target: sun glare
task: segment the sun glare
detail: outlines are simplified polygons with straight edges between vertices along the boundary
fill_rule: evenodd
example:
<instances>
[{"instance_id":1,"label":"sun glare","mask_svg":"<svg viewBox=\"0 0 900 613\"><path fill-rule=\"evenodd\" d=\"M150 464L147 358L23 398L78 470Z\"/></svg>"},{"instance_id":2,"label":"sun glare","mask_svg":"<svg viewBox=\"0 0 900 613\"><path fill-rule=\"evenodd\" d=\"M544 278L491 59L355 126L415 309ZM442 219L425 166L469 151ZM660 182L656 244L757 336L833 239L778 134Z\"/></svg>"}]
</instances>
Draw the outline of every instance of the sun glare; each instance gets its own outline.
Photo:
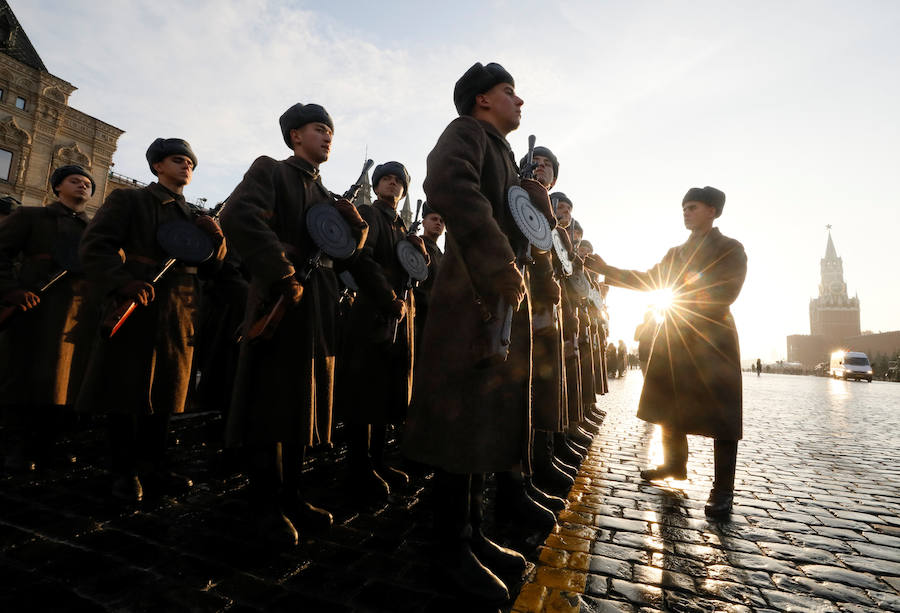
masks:
<instances>
[{"instance_id":1,"label":"sun glare","mask_svg":"<svg viewBox=\"0 0 900 613\"><path fill-rule=\"evenodd\" d=\"M651 308L658 323L664 321L666 313L673 304L674 300L674 293L672 288L662 288L649 293L650 302Z\"/></svg>"}]
</instances>

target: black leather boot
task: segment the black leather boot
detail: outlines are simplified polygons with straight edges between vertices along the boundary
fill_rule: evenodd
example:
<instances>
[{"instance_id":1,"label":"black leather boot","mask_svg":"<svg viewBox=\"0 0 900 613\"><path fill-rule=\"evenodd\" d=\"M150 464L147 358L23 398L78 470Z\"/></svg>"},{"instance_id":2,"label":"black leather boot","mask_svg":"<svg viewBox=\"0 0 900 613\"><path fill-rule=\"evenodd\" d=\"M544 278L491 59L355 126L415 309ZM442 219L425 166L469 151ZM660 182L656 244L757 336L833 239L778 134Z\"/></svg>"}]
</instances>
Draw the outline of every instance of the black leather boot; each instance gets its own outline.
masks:
<instances>
[{"instance_id":1,"label":"black leather boot","mask_svg":"<svg viewBox=\"0 0 900 613\"><path fill-rule=\"evenodd\" d=\"M250 450L248 461L249 484L248 491L256 525L256 538L276 549L288 549L298 544L298 534L293 524L283 511L281 504L284 495L281 450L280 443L266 444Z\"/></svg>"},{"instance_id":2,"label":"black leather boot","mask_svg":"<svg viewBox=\"0 0 900 613\"><path fill-rule=\"evenodd\" d=\"M568 445L574 449L577 453L583 457L586 457L590 448L593 439L581 431L580 428L576 428L571 432L567 433L566 437Z\"/></svg>"},{"instance_id":3,"label":"black leather boot","mask_svg":"<svg viewBox=\"0 0 900 613\"><path fill-rule=\"evenodd\" d=\"M665 465L660 465L654 468L641 470L640 473L641 479L646 481L663 480L668 478L672 478L678 480L682 480L686 479L687 473L685 467L672 467Z\"/></svg>"},{"instance_id":4,"label":"black leather boot","mask_svg":"<svg viewBox=\"0 0 900 613\"><path fill-rule=\"evenodd\" d=\"M284 513L296 529L300 529L319 532L328 530L332 527L333 521L332 515L328 511L315 506L305 500L303 495L302 478L302 470L305 459L305 446L297 444L282 444L282 460L283 484L281 504Z\"/></svg>"},{"instance_id":5,"label":"black leather boot","mask_svg":"<svg viewBox=\"0 0 900 613\"><path fill-rule=\"evenodd\" d=\"M348 456L349 480L348 495L359 502L368 503L381 503L386 502L390 494L390 488L386 481L376 472L369 454L369 427L365 425L347 425L348 437Z\"/></svg>"},{"instance_id":6,"label":"black leather boot","mask_svg":"<svg viewBox=\"0 0 900 613\"><path fill-rule=\"evenodd\" d=\"M738 441L716 439L714 443L714 452L715 472L714 483L705 510L706 515L713 517L727 517L732 511Z\"/></svg>"},{"instance_id":7,"label":"black leather boot","mask_svg":"<svg viewBox=\"0 0 900 613\"><path fill-rule=\"evenodd\" d=\"M537 503L527 493L523 477L520 473L509 471L500 473L496 473L496 503L495 510L497 521L510 523L520 529L528 531L549 533L557 523L553 512Z\"/></svg>"},{"instance_id":8,"label":"black leather boot","mask_svg":"<svg viewBox=\"0 0 900 613\"><path fill-rule=\"evenodd\" d=\"M578 468L570 465L562 461L558 457L554 456L553 461L554 465L560 470L570 477L573 481L577 476L578 472Z\"/></svg>"},{"instance_id":9,"label":"black leather boot","mask_svg":"<svg viewBox=\"0 0 900 613\"><path fill-rule=\"evenodd\" d=\"M577 468L585 458L572 448L568 443L567 438L565 433L554 433L554 455L567 464Z\"/></svg>"},{"instance_id":10,"label":"black leather boot","mask_svg":"<svg viewBox=\"0 0 900 613\"><path fill-rule=\"evenodd\" d=\"M600 428L599 424L592 421L588 416L589 414L585 411L585 419L578 423L579 428L592 435L597 434Z\"/></svg>"},{"instance_id":11,"label":"black leather boot","mask_svg":"<svg viewBox=\"0 0 900 613\"><path fill-rule=\"evenodd\" d=\"M525 480L526 490L529 496L539 504L556 513L560 512L566 508L566 501L562 498L545 492L535 485L531 476L525 476Z\"/></svg>"},{"instance_id":12,"label":"black leather boot","mask_svg":"<svg viewBox=\"0 0 900 613\"><path fill-rule=\"evenodd\" d=\"M650 481L671 478L678 480L685 480L687 476L688 442L686 434L662 428L662 440L664 463L654 468L642 470L640 474L643 480Z\"/></svg>"},{"instance_id":13,"label":"black leather boot","mask_svg":"<svg viewBox=\"0 0 900 613\"><path fill-rule=\"evenodd\" d=\"M552 433L545 431L536 430L534 434L533 457L534 482L543 490L560 497L566 497L569 491L574 484L574 479L559 468L553 461L553 446Z\"/></svg>"},{"instance_id":14,"label":"black leather boot","mask_svg":"<svg viewBox=\"0 0 900 613\"><path fill-rule=\"evenodd\" d=\"M373 465L376 472L388 485L391 491L405 489L409 484L410 480L408 474L390 466L385 463L386 424L373 424L371 427L371 434L369 447Z\"/></svg>"},{"instance_id":15,"label":"black leather boot","mask_svg":"<svg viewBox=\"0 0 900 613\"><path fill-rule=\"evenodd\" d=\"M484 474L473 474L471 483L470 506L470 515L472 530L471 548L481 563L501 577L520 579L525 571L527 564L525 558L519 553L511 549L503 547L487 538L482 531L484 512Z\"/></svg>"},{"instance_id":16,"label":"black leather boot","mask_svg":"<svg viewBox=\"0 0 900 613\"><path fill-rule=\"evenodd\" d=\"M468 597L481 601L497 604L505 602L509 599L509 592L504 582L479 560L472 549L473 532L470 522L470 497L471 479L470 475L453 474L437 469L434 478L434 527L435 559L455 586Z\"/></svg>"}]
</instances>

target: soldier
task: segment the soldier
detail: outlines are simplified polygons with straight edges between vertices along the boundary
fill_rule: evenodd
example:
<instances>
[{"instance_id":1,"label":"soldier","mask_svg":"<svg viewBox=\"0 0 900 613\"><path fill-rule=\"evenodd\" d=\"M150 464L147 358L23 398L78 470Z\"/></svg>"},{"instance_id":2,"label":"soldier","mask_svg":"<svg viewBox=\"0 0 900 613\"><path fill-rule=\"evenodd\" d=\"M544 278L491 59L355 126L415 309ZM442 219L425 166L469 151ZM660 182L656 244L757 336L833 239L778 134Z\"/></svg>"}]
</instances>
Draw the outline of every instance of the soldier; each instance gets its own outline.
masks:
<instances>
[{"instance_id":1,"label":"soldier","mask_svg":"<svg viewBox=\"0 0 900 613\"><path fill-rule=\"evenodd\" d=\"M424 326L428 313L431 291L440 268L443 253L437 243L445 228L443 218L425 202L423 206L422 221L422 238L429 257L428 278L423 282L417 285L414 291L416 308L415 325L415 349L417 357L421 349L421 341L424 331Z\"/></svg>"},{"instance_id":2,"label":"soldier","mask_svg":"<svg viewBox=\"0 0 900 613\"><path fill-rule=\"evenodd\" d=\"M182 192L191 180L198 159L186 140L157 138L145 153L151 171L159 179L144 188L113 190L86 229L79 250L86 274L106 295L108 313L121 312L122 305L133 302L139 305L114 337L102 333L95 345L78 405L79 410L107 414L114 482L112 492L115 497L132 503L141 500L144 487L153 495L183 492L192 485L190 479L167 470L165 459L170 414L183 412L189 384L194 332L197 326L198 272L213 273L226 255L222 232L212 217L199 215L188 206ZM213 256L199 267L178 262L155 285L150 282L171 256L158 244L158 230L162 224L177 221L192 222L212 239ZM100 329L108 331L111 321L108 316Z\"/></svg>"},{"instance_id":3,"label":"soldier","mask_svg":"<svg viewBox=\"0 0 900 613\"><path fill-rule=\"evenodd\" d=\"M74 164L57 168L51 175L50 183L57 200L43 207L20 207L0 224L0 305L0 316L9 315L8 328L0 337L0 396L5 414L5 468L11 472L34 469L34 460L46 460L63 416L62 409L73 404L77 395L95 325L88 307L89 292L77 259L78 244L87 225L86 204L94 194L95 182L87 170ZM63 272L67 272L43 292L39 289ZM15 263L21 257L21 268L16 272Z\"/></svg>"},{"instance_id":4,"label":"soldier","mask_svg":"<svg viewBox=\"0 0 900 613\"><path fill-rule=\"evenodd\" d=\"M514 312L508 358L504 361L491 360L492 338L484 317L501 299L516 308L525 297L525 282L516 265L516 254L525 247L507 208L507 188L519 182L517 168L506 135L519 126L523 101L516 95L512 76L499 64L474 64L455 84L454 101L460 116L450 123L427 158L428 173L424 185L429 204L447 222L447 247L440 274L433 288L431 307L424 334L421 367L416 370L414 398L407 421L403 449L409 458L435 467L435 532L439 544L438 557L459 589L472 596L494 602L508 600L508 589L495 572L518 579L526 566L523 556L492 543L481 531L484 473L520 469L528 461L530 373L530 309L525 305Z\"/></svg>"},{"instance_id":5,"label":"soldier","mask_svg":"<svg viewBox=\"0 0 900 613\"><path fill-rule=\"evenodd\" d=\"M560 302L560 287L556 279L559 267L558 257L551 251L548 266L535 266L530 277L533 317L532 400L533 474L526 478L528 495L541 506L555 512L565 509L565 502L562 498L573 484L573 480L560 470L553 462L553 433L565 432L568 420L566 409L562 325ZM548 190L556 184L559 171L559 160L548 147L538 146L533 150L534 178ZM546 493L535 481L539 481L558 496ZM540 521L543 514L532 512L532 523ZM519 166L523 168L528 158L521 158Z\"/></svg>"},{"instance_id":6,"label":"soldier","mask_svg":"<svg viewBox=\"0 0 900 613\"><path fill-rule=\"evenodd\" d=\"M414 299L412 293L406 291L408 275L396 255L397 243L407 239L407 229L397 210L398 203L408 191L410 178L404 166L395 160L376 166L372 179L376 199L373 205L360 208L360 214L368 225L368 235L364 246L348 267L359 288L348 317L345 341L340 358L337 391L338 404L348 432L351 495L363 501L384 501L392 489L404 488L410 482L407 474L386 464L384 457L387 430L386 424L398 424L405 418L412 388L413 364ZM427 253L420 237L408 237L419 247L427 259Z\"/></svg>"},{"instance_id":7,"label":"soldier","mask_svg":"<svg viewBox=\"0 0 900 613\"><path fill-rule=\"evenodd\" d=\"M354 231L359 246L365 239L366 224L347 200L336 201L322 183L318 167L329 159L334 127L330 114L318 104L294 104L279 117L281 135L293 155L279 162L265 155L256 159L230 197L221 218L227 236L251 276L245 319L245 331L280 298L289 306L271 337L243 342L225 439L230 447L243 446L247 452L251 489L261 537L279 546L294 546L299 536L295 525L316 529L331 527L332 515L304 500L300 477L306 446L330 443L336 336L337 280L331 259L322 255L317 266L310 266L316 248L309 236L305 222L307 209L320 202L332 202Z\"/></svg>"},{"instance_id":8,"label":"soldier","mask_svg":"<svg viewBox=\"0 0 900 613\"><path fill-rule=\"evenodd\" d=\"M672 478L685 479L688 453L687 433L714 438L715 478L705 510L712 517L727 515L732 509L737 448L742 432L741 372L737 331L729 306L738 297L746 275L747 258L742 244L723 235L713 224L724 208L725 194L715 187L689 189L682 201L684 225L692 233L685 243L669 250L661 262L646 272L618 269L608 265L597 255L589 255L585 265L604 275L609 284L640 290L658 289L671 284L675 297L657 334L649 360L637 417L661 426L665 464L640 472L644 480Z\"/></svg>"}]
</instances>

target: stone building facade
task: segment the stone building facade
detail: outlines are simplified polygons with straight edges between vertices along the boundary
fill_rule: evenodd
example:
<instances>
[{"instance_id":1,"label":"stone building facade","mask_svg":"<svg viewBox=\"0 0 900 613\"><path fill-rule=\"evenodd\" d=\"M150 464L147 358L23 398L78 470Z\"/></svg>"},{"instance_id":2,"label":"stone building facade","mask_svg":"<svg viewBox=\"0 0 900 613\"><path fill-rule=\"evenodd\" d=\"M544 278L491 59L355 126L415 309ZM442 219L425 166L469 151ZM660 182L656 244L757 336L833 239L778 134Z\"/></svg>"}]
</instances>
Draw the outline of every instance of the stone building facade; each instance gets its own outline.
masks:
<instances>
[{"instance_id":1,"label":"stone building facade","mask_svg":"<svg viewBox=\"0 0 900 613\"><path fill-rule=\"evenodd\" d=\"M6 1L0 0L0 196L13 196L24 205L40 206L53 201L53 195L49 185L49 177L57 167L67 164L79 164L89 169L97 184L95 196L88 205L88 213L92 214L101 204L118 139L124 131L69 106L68 98L77 88L64 80L49 73Z\"/></svg>"}]
</instances>

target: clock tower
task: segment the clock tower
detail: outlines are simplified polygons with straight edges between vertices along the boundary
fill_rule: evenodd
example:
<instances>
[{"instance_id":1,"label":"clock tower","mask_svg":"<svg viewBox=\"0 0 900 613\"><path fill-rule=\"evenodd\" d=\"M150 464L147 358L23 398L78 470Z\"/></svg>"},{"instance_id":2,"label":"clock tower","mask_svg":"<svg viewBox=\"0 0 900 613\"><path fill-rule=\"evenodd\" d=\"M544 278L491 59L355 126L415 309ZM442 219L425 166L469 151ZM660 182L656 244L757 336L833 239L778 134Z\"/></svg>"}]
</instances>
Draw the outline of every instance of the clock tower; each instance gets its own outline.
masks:
<instances>
[{"instance_id":1,"label":"clock tower","mask_svg":"<svg viewBox=\"0 0 900 613\"><path fill-rule=\"evenodd\" d=\"M847 291L847 286L844 280L842 258L837 256L831 234L831 225L827 226L828 236L825 257L820 260L821 281L819 285L819 296L810 301L810 326L812 335L821 335L828 341L841 339L860 335L860 315L859 300L857 296L850 298Z\"/></svg>"}]
</instances>

